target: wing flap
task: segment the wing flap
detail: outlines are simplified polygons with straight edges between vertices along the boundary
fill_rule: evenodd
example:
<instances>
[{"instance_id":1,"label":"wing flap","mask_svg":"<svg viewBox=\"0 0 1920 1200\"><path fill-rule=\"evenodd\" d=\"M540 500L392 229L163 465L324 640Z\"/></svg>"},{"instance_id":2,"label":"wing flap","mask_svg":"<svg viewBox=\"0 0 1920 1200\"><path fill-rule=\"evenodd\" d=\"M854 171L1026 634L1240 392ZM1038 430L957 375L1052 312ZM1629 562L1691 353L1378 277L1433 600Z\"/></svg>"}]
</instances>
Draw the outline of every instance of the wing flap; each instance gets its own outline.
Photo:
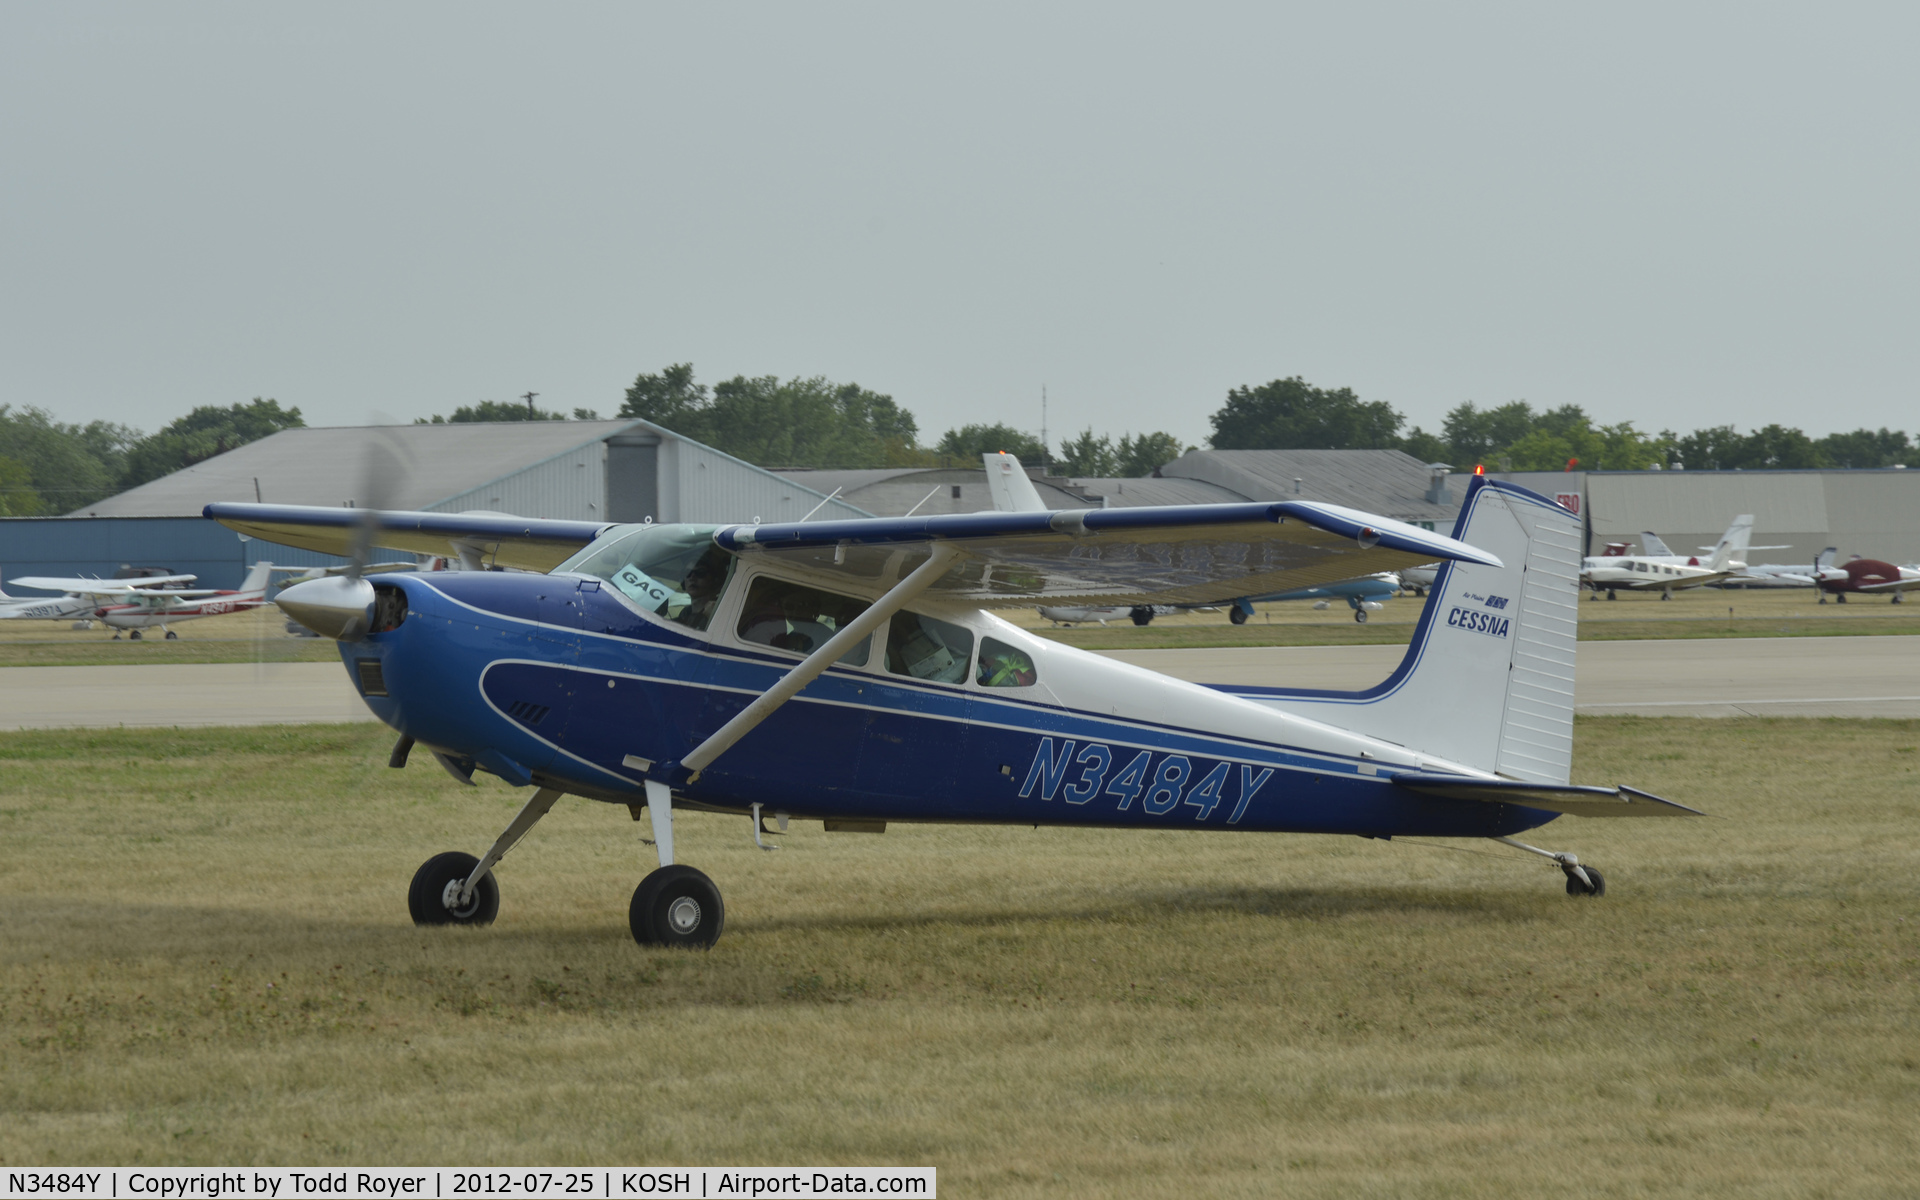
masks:
<instances>
[{"instance_id":1,"label":"wing flap","mask_svg":"<svg viewBox=\"0 0 1920 1200\"><path fill-rule=\"evenodd\" d=\"M1591 817L1701 816L1705 813L1630 787L1609 788L1580 785L1535 784L1512 780L1473 778L1450 774L1402 773L1390 777L1393 783L1416 793L1448 799L1514 804L1563 814Z\"/></svg>"},{"instance_id":2,"label":"wing flap","mask_svg":"<svg viewBox=\"0 0 1920 1200\"><path fill-rule=\"evenodd\" d=\"M1311 587L1446 559L1500 565L1495 555L1412 525L1333 505L1281 502L1148 508L957 514L924 517L727 527L715 533L715 542L729 551L770 555L795 566L874 582L903 576L936 540L953 547L962 557L955 569L928 590L929 597L988 607L1039 602L1215 604L1246 596Z\"/></svg>"},{"instance_id":3,"label":"wing flap","mask_svg":"<svg viewBox=\"0 0 1920 1200\"><path fill-rule=\"evenodd\" d=\"M373 516L377 530L372 543L384 548L418 554L445 555L462 544L476 549L489 565L545 572L551 570L610 527L610 523L531 519L502 514L381 511ZM203 515L241 533L275 543L348 557L369 513L360 509L220 502L205 506Z\"/></svg>"}]
</instances>

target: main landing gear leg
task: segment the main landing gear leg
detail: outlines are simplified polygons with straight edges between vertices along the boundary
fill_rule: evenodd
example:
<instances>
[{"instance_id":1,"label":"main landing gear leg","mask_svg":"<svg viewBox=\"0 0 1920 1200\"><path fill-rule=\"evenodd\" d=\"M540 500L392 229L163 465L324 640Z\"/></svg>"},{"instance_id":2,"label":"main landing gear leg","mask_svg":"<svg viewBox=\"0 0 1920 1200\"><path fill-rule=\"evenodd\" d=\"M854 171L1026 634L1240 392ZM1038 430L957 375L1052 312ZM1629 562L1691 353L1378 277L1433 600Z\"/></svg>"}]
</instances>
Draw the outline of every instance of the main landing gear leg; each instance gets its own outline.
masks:
<instances>
[{"instance_id":1,"label":"main landing gear leg","mask_svg":"<svg viewBox=\"0 0 1920 1200\"><path fill-rule=\"evenodd\" d=\"M650 780L646 782L647 806L660 866L642 880L630 902L630 928L636 941L642 944L706 949L716 942L724 927L724 906L717 888L707 876L692 867L673 863L671 792L666 784ZM755 813L756 838L759 819Z\"/></svg>"},{"instance_id":2,"label":"main landing gear leg","mask_svg":"<svg viewBox=\"0 0 1920 1200\"><path fill-rule=\"evenodd\" d=\"M1510 837L1503 836L1492 839L1533 854L1552 859L1561 867L1567 878L1566 890L1569 895L1600 897L1606 893L1606 880L1596 868L1581 866L1575 854L1564 852L1552 852L1520 842Z\"/></svg>"},{"instance_id":3,"label":"main landing gear leg","mask_svg":"<svg viewBox=\"0 0 1920 1200\"><path fill-rule=\"evenodd\" d=\"M487 925L496 918L499 901L498 885L491 873L493 867L551 808L564 793L556 789L545 788L536 791L482 859L460 852L443 853L425 862L415 874L409 893L409 911L416 925L460 924Z\"/></svg>"}]
</instances>

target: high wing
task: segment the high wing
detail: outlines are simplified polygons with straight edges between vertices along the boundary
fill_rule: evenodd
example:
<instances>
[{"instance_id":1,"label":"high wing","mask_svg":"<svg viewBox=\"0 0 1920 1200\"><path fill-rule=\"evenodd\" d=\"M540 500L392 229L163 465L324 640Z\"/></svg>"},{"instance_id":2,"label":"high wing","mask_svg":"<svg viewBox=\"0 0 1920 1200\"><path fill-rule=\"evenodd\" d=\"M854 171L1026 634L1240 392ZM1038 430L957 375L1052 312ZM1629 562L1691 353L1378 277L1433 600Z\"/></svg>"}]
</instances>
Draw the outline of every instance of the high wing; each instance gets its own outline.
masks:
<instances>
[{"instance_id":1,"label":"high wing","mask_svg":"<svg viewBox=\"0 0 1920 1200\"><path fill-rule=\"evenodd\" d=\"M831 573L853 585L882 586L920 563L935 542L958 552L955 566L927 589L928 598L988 607L1050 602L1212 604L1248 595L1310 587L1444 559L1501 567L1496 556L1434 532L1340 506L1302 501L1042 512L1002 512L726 527L713 534L716 545L741 555L764 555L799 568Z\"/></svg>"},{"instance_id":2,"label":"high wing","mask_svg":"<svg viewBox=\"0 0 1920 1200\"><path fill-rule=\"evenodd\" d=\"M377 531L371 541L382 548L441 556L465 549L487 565L545 572L554 568L611 527L612 523L531 519L496 513L480 514L386 511L369 514L367 510L310 506L221 503L206 505L203 515L241 533L276 543L348 557L370 516Z\"/></svg>"},{"instance_id":3,"label":"high wing","mask_svg":"<svg viewBox=\"0 0 1920 1200\"><path fill-rule=\"evenodd\" d=\"M191 574L118 580L42 577L19 577L10 582L18 586L92 596L123 596L162 588L169 584L196 581L198 576Z\"/></svg>"}]
</instances>

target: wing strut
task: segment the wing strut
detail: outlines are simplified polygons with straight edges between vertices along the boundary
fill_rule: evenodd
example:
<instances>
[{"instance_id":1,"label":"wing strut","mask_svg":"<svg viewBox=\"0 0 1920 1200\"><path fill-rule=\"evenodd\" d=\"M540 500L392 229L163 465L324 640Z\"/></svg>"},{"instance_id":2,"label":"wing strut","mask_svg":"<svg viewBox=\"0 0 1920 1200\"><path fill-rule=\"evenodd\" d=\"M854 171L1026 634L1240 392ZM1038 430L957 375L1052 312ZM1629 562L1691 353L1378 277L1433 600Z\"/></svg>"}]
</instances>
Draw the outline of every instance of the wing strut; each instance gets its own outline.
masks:
<instances>
[{"instance_id":1,"label":"wing strut","mask_svg":"<svg viewBox=\"0 0 1920 1200\"><path fill-rule=\"evenodd\" d=\"M662 763L653 774L692 783L701 771L812 681L851 648L940 578L960 555L946 542L933 542L929 558L833 636L680 760L678 764ZM660 777L646 781L647 805L661 867L673 862L670 787Z\"/></svg>"},{"instance_id":2,"label":"wing strut","mask_svg":"<svg viewBox=\"0 0 1920 1200\"><path fill-rule=\"evenodd\" d=\"M818 676L832 663L946 573L959 552L943 541L931 544L929 559L894 586L865 611L790 670L782 678L681 760L681 765L691 773L690 783L703 769Z\"/></svg>"}]
</instances>

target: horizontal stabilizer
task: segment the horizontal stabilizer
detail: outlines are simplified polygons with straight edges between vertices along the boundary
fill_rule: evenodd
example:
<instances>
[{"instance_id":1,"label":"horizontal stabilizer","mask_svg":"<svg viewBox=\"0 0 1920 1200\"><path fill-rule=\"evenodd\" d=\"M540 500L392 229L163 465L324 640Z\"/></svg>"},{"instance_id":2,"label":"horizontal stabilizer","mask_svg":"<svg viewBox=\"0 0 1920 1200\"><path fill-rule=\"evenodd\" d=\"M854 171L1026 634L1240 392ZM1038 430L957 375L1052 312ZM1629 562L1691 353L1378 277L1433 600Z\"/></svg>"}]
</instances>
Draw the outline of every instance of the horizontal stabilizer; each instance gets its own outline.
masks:
<instances>
[{"instance_id":1,"label":"horizontal stabilizer","mask_svg":"<svg viewBox=\"0 0 1920 1200\"><path fill-rule=\"evenodd\" d=\"M1390 777L1395 784L1421 794L1450 799L1512 804L1564 814L1588 817L1627 817L1707 815L1699 811L1629 787L1608 788L1592 786L1537 784L1511 780L1475 778L1447 774L1403 773Z\"/></svg>"}]
</instances>

